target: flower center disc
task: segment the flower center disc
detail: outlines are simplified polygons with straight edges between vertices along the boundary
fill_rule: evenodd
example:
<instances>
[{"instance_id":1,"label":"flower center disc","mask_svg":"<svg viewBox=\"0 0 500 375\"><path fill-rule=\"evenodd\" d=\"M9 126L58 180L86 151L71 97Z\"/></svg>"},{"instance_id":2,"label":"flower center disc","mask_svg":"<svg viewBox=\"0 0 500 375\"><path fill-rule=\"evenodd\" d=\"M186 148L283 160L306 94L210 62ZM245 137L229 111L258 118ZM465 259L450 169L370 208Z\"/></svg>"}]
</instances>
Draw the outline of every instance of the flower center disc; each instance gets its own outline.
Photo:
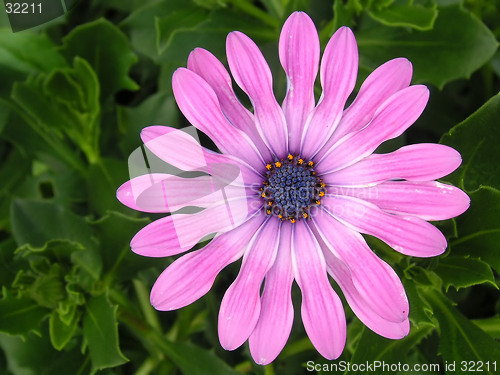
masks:
<instances>
[{"instance_id":1,"label":"flower center disc","mask_svg":"<svg viewBox=\"0 0 500 375\"><path fill-rule=\"evenodd\" d=\"M289 220L293 223L297 220L310 218L310 208L321 204L320 200L326 193L325 185L314 170L314 164L312 160L307 162L297 156L288 155L288 158L265 165L267 170L265 174L266 179L261 190L261 195L264 201L264 208L267 214L277 216L283 220Z\"/></svg>"}]
</instances>

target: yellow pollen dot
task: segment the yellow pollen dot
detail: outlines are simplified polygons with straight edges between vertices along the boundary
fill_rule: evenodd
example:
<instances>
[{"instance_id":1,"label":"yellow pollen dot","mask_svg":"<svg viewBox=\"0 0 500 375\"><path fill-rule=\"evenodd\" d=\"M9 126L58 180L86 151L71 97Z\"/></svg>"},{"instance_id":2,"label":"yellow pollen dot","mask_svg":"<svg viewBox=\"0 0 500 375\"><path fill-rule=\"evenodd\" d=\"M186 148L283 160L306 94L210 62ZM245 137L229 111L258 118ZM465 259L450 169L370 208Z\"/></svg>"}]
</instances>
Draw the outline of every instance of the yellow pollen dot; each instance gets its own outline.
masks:
<instances>
[{"instance_id":1,"label":"yellow pollen dot","mask_svg":"<svg viewBox=\"0 0 500 375\"><path fill-rule=\"evenodd\" d=\"M269 204L267 205L272 206L272 202L271 201L267 203Z\"/></svg>"},{"instance_id":2,"label":"yellow pollen dot","mask_svg":"<svg viewBox=\"0 0 500 375\"><path fill-rule=\"evenodd\" d=\"M282 219L284 217L280 214L278 215L279 219Z\"/></svg>"},{"instance_id":3,"label":"yellow pollen dot","mask_svg":"<svg viewBox=\"0 0 500 375\"><path fill-rule=\"evenodd\" d=\"M293 225L296 221L294 218L291 218L290 220Z\"/></svg>"},{"instance_id":4,"label":"yellow pollen dot","mask_svg":"<svg viewBox=\"0 0 500 375\"><path fill-rule=\"evenodd\" d=\"M266 169L271 170L272 169L272 165L271 164L267 164L266 167Z\"/></svg>"},{"instance_id":5,"label":"yellow pollen dot","mask_svg":"<svg viewBox=\"0 0 500 375\"><path fill-rule=\"evenodd\" d=\"M266 196L265 192L264 192L260 195L264 198L266 197Z\"/></svg>"},{"instance_id":6,"label":"yellow pollen dot","mask_svg":"<svg viewBox=\"0 0 500 375\"><path fill-rule=\"evenodd\" d=\"M307 213L303 213L303 217L306 218L308 217L308 214Z\"/></svg>"},{"instance_id":7,"label":"yellow pollen dot","mask_svg":"<svg viewBox=\"0 0 500 375\"><path fill-rule=\"evenodd\" d=\"M321 187L325 187L326 185L326 184L322 182L320 185Z\"/></svg>"},{"instance_id":8,"label":"yellow pollen dot","mask_svg":"<svg viewBox=\"0 0 500 375\"><path fill-rule=\"evenodd\" d=\"M268 209L266 212L268 213L266 214L271 214L271 210Z\"/></svg>"},{"instance_id":9,"label":"yellow pollen dot","mask_svg":"<svg viewBox=\"0 0 500 375\"><path fill-rule=\"evenodd\" d=\"M298 159L298 164L301 164L299 165L303 164L303 159Z\"/></svg>"},{"instance_id":10,"label":"yellow pollen dot","mask_svg":"<svg viewBox=\"0 0 500 375\"><path fill-rule=\"evenodd\" d=\"M309 161L308 164L308 165L312 167L314 165L313 161Z\"/></svg>"},{"instance_id":11,"label":"yellow pollen dot","mask_svg":"<svg viewBox=\"0 0 500 375\"><path fill-rule=\"evenodd\" d=\"M320 192L319 195L321 197L322 197L326 194L324 192Z\"/></svg>"},{"instance_id":12,"label":"yellow pollen dot","mask_svg":"<svg viewBox=\"0 0 500 375\"><path fill-rule=\"evenodd\" d=\"M315 202L318 206L319 205L321 204L320 200L316 200Z\"/></svg>"},{"instance_id":13,"label":"yellow pollen dot","mask_svg":"<svg viewBox=\"0 0 500 375\"><path fill-rule=\"evenodd\" d=\"M289 154L288 156L288 160L292 160L293 159L293 155Z\"/></svg>"},{"instance_id":14,"label":"yellow pollen dot","mask_svg":"<svg viewBox=\"0 0 500 375\"><path fill-rule=\"evenodd\" d=\"M275 163L275 166L278 168L280 168L282 164L281 165L281 161L280 163L279 161Z\"/></svg>"}]
</instances>

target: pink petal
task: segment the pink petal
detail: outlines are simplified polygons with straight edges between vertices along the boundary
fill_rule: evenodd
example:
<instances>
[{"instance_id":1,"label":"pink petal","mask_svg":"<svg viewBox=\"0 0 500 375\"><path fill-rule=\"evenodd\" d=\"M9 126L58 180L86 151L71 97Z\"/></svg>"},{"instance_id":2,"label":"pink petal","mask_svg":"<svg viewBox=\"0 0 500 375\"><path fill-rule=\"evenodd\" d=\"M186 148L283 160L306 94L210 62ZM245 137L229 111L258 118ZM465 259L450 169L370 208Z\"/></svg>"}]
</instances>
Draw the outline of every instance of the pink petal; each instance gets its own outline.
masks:
<instances>
[{"instance_id":1,"label":"pink petal","mask_svg":"<svg viewBox=\"0 0 500 375\"><path fill-rule=\"evenodd\" d=\"M281 63L287 75L288 85L287 94L283 103L283 110L287 121L289 145L289 151L293 154L299 154L302 132L308 115L315 105L314 90L314 84L318 69L320 51L319 38L314 24L307 14L303 12L294 12L286 21L281 32L279 46L279 54Z\"/></svg>"},{"instance_id":2,"label":"pink petal","mask_svg":"<svg viewBox=\"0 0 500 375\"><path fill-rule=\"evenodd\" d=\"M440 178L452 172L460 165L462 160L460 154L452 148L444 145L436 144L416 144L402 147L394 152L386 154L374 154L369 156L355 164L343 169L324 175L324 179L325 183L334 185L355 186L362 186L373 185L391 179L404 179L412 181L426 181Z\"/></svg>"},{"instance_id":3,"label":"pink petal","mask_svg":"<svg viewBox=\"0 0 500 375\"><path fill-rule=\"evenodd\" d=\"M223 180L230 181L231 185L236 186L246 186L261 185L263 176L241 160L233 156L216 153L203 147L190 135L186 132L176 129L164 126L150 126L142 130L141 137L147 148L149 150L165 162L185 171L200 171L208 173L213 173L215 171L218 178ZM154 168L150 166L156 162L151 157L148 161L150 168L154 170ZM165 165L158 165L156 169L161 170ZM235 179L235 167L237 172L237 176ZM147 170L146 165L143 169Z\"/></svg>"},{"instance_id":4,"label":"pink petal","mask_svg":"<svg viewBox=\"0 0 500 375\"><path fill-rule=\"evenodd\" d=\"M292 243L292 262L295 278L302 292L302 299L301 314L305 329L312 343L321 355L330 360L340 357L344 347L346 338L346 324L342 305L340 300L333 290L328 280L325 261L320 248L314 236L305 222L300 221L294 224Z\"/></svg>"},{"instance_id":5,"label":"pink petal","mask_svg":"<svg viewBox=\"0 0 500 375\"><path fill-rule=\"evenodd\" d=\"M195 73L185 68L179 68L174 73L172 80L172 85L175 99L181 111L191 124L208 135L222 152L234 155L246 161L253 166L260 166L263 162L259 152L246 134L231 125L224 116L222 112L216 95L213 90L206 81Z\"/></svg>"},{"instance_id":6,"label":"pink petal","mask_svg":"<svg viewBox=\"0 0 500 375\"><path fill-rule=\"evenodd\" d=\"M215 177L209 176L203 176L192 178L182 178L174 175L153 173L134 178L120 186L117 192L117 198L125 205L133 209L145 212L173 212L187 206L192 206L205 208L211 205L218 204L222 204L226 200L237 198L244 198L247 194L246 190L242 187L237 187L229 185Z\"/></svg>"},{"instance_id":7,"label":"pink petal","mask_svg":"<svg viewBox=\"0 0 500 375\"><path fill-rule=\"evenodd\" d=\"M272 155L259 134L255 125L253 114L246 109L240 102L233 91L231 77L221 62L215 56L205 49L197 48L190 53L188 60L188 69L194 72L204 79L212 88L216 94L220 104L223 113L233 126L241 130L249 136L265 160L272 160Z\"/></svg>"},{"instance_id":8,"label":"pink petal","mask_svg":"<svg viewBox=\"0 0 500 375\"><path fill-rule=\"evenodd\" d=\"M377 237L402 254L419 257L430 257L442 254L445 250L447 246L446 240L442 233L430 223L416 217L388 214L373 204L360 199L343 196L336 196L326 195L321 202L329 213L340 221L345 223L349 226L357 231Z\"/></svg>"},{"instance_id":9,"label":"pink petal","mask_svg":"<svg viewBox=\"0 0 500 375\"><path fill-rule=\"evenodd\" d=\"M161 186L161 181L167 179L172 176L170 174L152 173L150 174L136 177L126 182L119 187L116 193L117 199L126 206L132 209L145 212L168 212L164 202L157 200L151 200L151 204L146 207L139 207L137 204L137 198L146 191L154 186Z\"/></svg>"},{"instance_id":10,"label":"pink petal","mask_svg":"<svg viewBox=\"0 0 500 375\"><path fill-rule=\"evenodd\" d=\"M279 240L279 230L280 222L271 217L254 236L243 258L241 269L236 279L226 292L221 303L218 326L219 337L222 347L227 350L233 350L239 347L248 339L256 324L261 310L260 293L261 284L267 272L273 264L276 256Z\"/></svg>"},{"instance_id":11,"label":"pink petal","mask_svg":"<svg viewBox=\"0 0 500 375\"><path fill-rule=\"evenodd\" d=\"M239 227L229 232L217 236L207 245L203 248L192 252L181 257L172 263L158 278L151 291L151 303L158 310L166 311L180 308L189 305L204 295L210 290L217 275L224 267L240 258L249 241L261 225L264 218L263 214L252 218Z\"/></svg>"},{"instance_id":12,"label":"pink petal","mask_svg":"<svg viewBox=\"0 0 500 375\"><path fill-rule=\"evenodd\" d=\"M461 190L453 186L439 183L434 181L424 182L388 181L375 186L364 188L340 187L333 187L328 190L329 193L351 196L362 199L375 204L383 210L391 213L416 216L425 220L446 220L457 216L466 211L470 203L470 198Z\"/></svg>"},{"instance_id":13,"label":"pink petal","mask_svg":"<svg viewBox=\"0 0 500 375\"><path fill-rule=\"evenodd\" d=\"M134 252L140 255L152 257L162 257L174 255L189 250L204 237L212 233L228 231L237 227L243 223L262 206L260 200L256 198L252 200L248 199L238 199L226 201L222 204L210 207L194 214L174 214L157 220L149 224L138 232L131 241L131 247Z\"/></svg>"},{"instance_id":14,"label":"pink petal","mask_svg":"<svg viewBox=\"0 0 500 375\"><path fill-rule=\"evenodd\" d=\"M293 306L291 296L291 288L293 280L293 274L291 260L291 222L283 222L281 226L278 251L276 259L272 267L266 275L264 291L262 295L260 316L256 326L249 338L249 344L251 353L256 363L263 365L269 364L276 358L286 344L292 327L294 315Z\"/></svg>"},{"instance_id":15,"label":"pink petal","mask_svg":"<svg viewBox=\"0 0 500 375\"><path fill-rule=\"evenodd\" d=\"M408 300L405 293L404 288L398 276L390 266L376 256L368 246L362 236L338 221L324 211L322 214L313 218L317 233L316 237L323 240L327 248L326 252L331 253L334 258L338 259L349 269L349 282L353 283L356 291L373 312L385 320L400 323L407 319L409 310Z\"/></svg>"},{"instance_id":16,"label":"pink petal","mask_svg":"<svg viewBox=\"0 0 500 375\"><path fill-rule=\"evenodd\" d=\"M271 150L279 157L284 157L288 151L288 138L285 118L283 113L274 96L272 85L272 77L270 69L261 52L254 42L243 33L235 31L230 33L227 38L226 47L228 62L231 72L236 82L249 97L252 102L254 109L254 114L257 128L267 146Z\"/></svg>"},{"instance_id":17,"label":"pink petal","mask_svg":"<svg viewBox=\"0 0 500 375\"><path fill-rule=\"evenodd\" d=\"M330 274L342 290L349 305L357 317L369 328L376 333L384 337L392 339L400 339L408 335L410 326L408 317L401 322L393 322L384 319L377 314L360 294L352 281L352 276L349 268L333 255L328 249L324 249L325 258L328 270Z\"/></svg>"},{"instance_id":18,"label":"pink petal","mask_svg":"<svg viewBox=\"0 0 500 375\"><path fill-rule=\"evenodd\" d=\"M404 89L391 96L378 110L373 120L368 126L357 132L349 134L339 141L324 157L318 164L318 171L323 174L341 169L351 165L369 155L383 142L401 135L404 131L416 121L424 109L429 97L429 91L425 86L419 85L415 85Z\"/></svg>"},{"instance_id":19,"label":"pink petal","mask_svg":"<svg viewBox=\"0 0 500 375\"><path fill-rule=\"evenodd\" d=\"M322 96L316 108L309 117L306 123L302 139L301 156L305 158L312 158L334 132L342 116L345 104L355 85L356 81L358 65L358 52L355 38L351 30L347 27L341 27L332 37L326 47L323 56L321 64L320 77L323 90Z\"/></svg>"},{"instance_id":20,"label":"pink petal","mask_svg":"<svg viewBox=\"0 0 500 375\"><path fill-rule=\"evenodd\" d=\"M376 69L369 75L362 85L353 103L344 111L341 121L331 137L316 156L319 161L331 147L346 134L360 130L370 122L379 106L393 94L409 85L412 77L412 65L406 58L397 58L387 62Z\"/></svg>"}]
</instances>

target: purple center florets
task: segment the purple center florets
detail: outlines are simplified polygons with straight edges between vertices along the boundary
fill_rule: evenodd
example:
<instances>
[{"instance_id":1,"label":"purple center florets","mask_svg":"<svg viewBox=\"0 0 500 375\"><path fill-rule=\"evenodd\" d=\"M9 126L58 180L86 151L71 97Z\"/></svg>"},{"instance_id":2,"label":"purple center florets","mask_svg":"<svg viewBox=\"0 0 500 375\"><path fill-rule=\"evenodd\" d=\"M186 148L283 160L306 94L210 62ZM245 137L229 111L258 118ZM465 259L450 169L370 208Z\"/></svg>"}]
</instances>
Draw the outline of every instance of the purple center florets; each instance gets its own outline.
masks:
<instances>
[{"instance_id":1,"label":"purple center florets","mask_svg":"<svg viewBox=\"0 0 500 375\"><path fill-rule=\"evenodd\" d=\"M305 161L298 156L288 155L287 159L282 159L266 165L265 180L261 189L261 196L264 201L264 209L268 215L274 215L283 220L289 220L293 223L297 220L310 218L310 209L321 204L321 199L326 193L325 185L314 170L314 165L313 161Z\"/></svg>"}]
</instances>

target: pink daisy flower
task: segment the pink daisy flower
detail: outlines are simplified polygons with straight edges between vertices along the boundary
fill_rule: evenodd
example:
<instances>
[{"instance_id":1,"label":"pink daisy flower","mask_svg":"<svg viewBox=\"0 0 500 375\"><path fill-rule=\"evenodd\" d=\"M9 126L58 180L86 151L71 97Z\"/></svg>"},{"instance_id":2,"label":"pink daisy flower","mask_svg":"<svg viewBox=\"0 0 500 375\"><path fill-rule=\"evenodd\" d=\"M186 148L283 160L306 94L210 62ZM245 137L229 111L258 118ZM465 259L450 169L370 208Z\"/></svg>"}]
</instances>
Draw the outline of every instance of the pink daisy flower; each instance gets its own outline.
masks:
<instances>
[{"instance_id":1,"label":"pink daisy flower","mask_svg":"<svg viewBox=\"0 0 500 375\"><path fill-rule=\"evenodd\" d=\"M173 74L173 91L180 109L192 125L209 136L222 153L217 153L202 147L186 132L162 126L144 128L141 136L148 149L164 161L184 171L199 171L205 174L190 178L161 173L153 173L133 178L118 189L118 200L131 208L148 212L169 212L173 213L148 225L131 240L132 251L148 257L165 257L188 251L208 234L217 233L206 246L178 258L160 275L151 291L151 303L157 310L173 310L188 305L208 292L219 272L230 263L242 258L240 272L225 294L220 307L218 327L221 346L233 351L248 340L252 356L258 364L268 364L277 357L289 337L294 315L291 294L292 282L296 281L302 293L301 317L306 331L313 345L327 359L337 358L342 353L346 338L346 323L342 302L332 287L328 275L337 283L356 316L370 329L387 338L400 339L409 333L409 305L402 283L391 267L372 252L360 233L377 237L402 254L418 257L432 257L443 253L448 245L442 233L427 221L448 219L463 213L469 206L469 197L458 188L433 181L454 171L461 162L460 154L452 148L437 144L413 144L387 154L373 154L381 143L400 135L417 120L427 103L430 91L423 85L410 85L412 70L410 62L403 58L394 59L377 68L363 83L355 100L345 109L346 102L355 85L358 65L357 45L351 29L342 26L331 38L320 61L319 39L313 23L305 13L295 12L284 23L279 42L279 57L288 79L288 90L281 107L273 94L271 72L262 54L254 42L241 32L231 32L227 38L227 60L234 80L252 101L253 113L246 109L235 96L229 74L221 62L205 49L195 49L189 56L187 68L180 68ZM323 93L316 104L313 87L319 68ZM193 214L175 212L187 205L204 208Z\"/></svg>"}]
</instances>

